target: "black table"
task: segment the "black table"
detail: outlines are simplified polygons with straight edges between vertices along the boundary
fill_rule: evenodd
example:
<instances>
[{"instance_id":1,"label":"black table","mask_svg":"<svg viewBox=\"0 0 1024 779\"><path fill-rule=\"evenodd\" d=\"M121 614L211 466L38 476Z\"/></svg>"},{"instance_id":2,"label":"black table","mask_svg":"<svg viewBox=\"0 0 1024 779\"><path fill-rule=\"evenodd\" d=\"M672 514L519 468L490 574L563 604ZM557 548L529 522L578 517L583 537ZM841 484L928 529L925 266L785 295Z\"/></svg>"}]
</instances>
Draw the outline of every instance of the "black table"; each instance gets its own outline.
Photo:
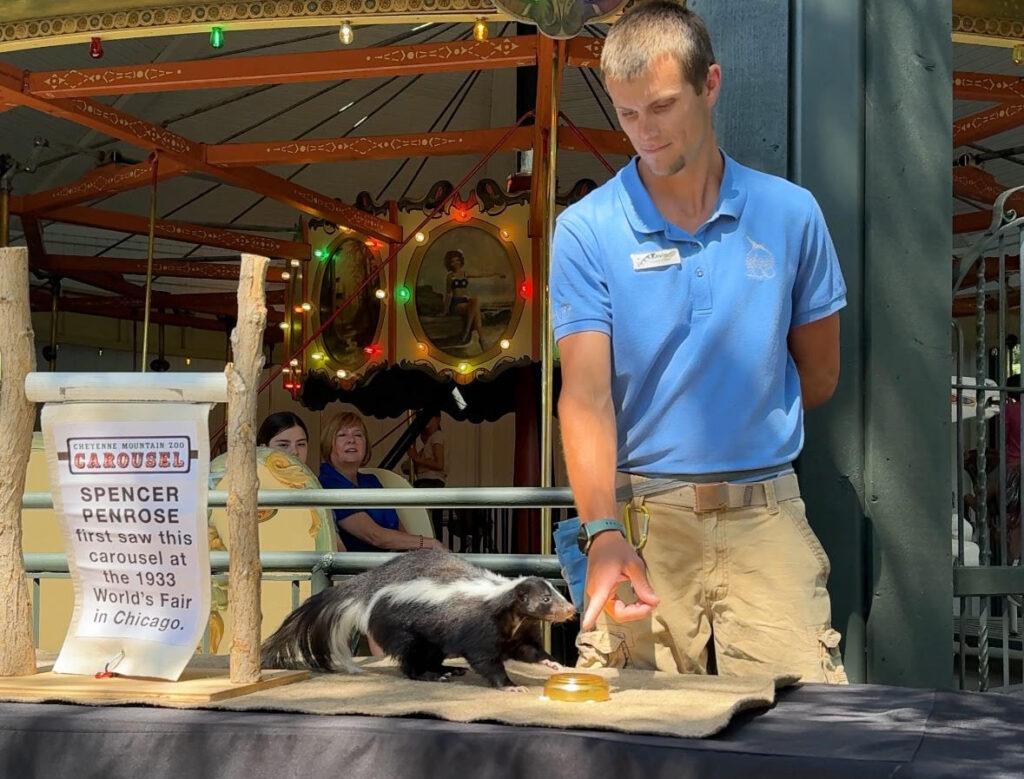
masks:
<instances>
[{"instance_id":1,"label":"black table","mask_svg":"<svg viewBox=\"0 0 1024 779\"><path fill-rule=\"evenodd\" d=\"M0 777L86 777L272 779L339 777L379 777L476 779L490 777L551 777L558 779L689 777L852 777L958 777L1024 777L1024 698L859 685L844 688L809 685L781 691L776 706L768 711L744 713L714 739L693 740L592 731L570 731L485 724L461 724L422 718L384 718L124 707L90 707L55 704L0 704Z\"/></svg>"}]
</instances>

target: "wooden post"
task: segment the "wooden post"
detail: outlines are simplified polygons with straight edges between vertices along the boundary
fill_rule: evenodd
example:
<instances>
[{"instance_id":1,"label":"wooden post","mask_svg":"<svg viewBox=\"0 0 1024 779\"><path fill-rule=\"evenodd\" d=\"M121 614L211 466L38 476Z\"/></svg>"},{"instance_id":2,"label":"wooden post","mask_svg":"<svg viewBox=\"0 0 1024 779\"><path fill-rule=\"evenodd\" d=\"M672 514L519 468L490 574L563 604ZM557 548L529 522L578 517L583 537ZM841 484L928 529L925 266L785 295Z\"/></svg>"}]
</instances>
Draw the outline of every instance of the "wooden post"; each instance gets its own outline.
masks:
<instances>
[{"instance_id":1,"label":"wooden post","mask_svg":"<svg viewBox=\"0 0 1024 779\"><path fill-rule=\"evenodd\" d=\"M257 480L255 448L258 385L264 360L262 346L267 314L264 281L269 259L245 253L242 257L238 293L238 319L231 338L234 359L225 369L228 384L227 467L229 486L227 513L229 524L229 594L233 617L233 638L230 651L230 681L235 684L252 683L260 680L260 643L261 615L260 598L261 572L257 518Z\"/></svg>"},{"instance_id":2,"label":"wooden post","mask_svg":"<svg viewBox=\"0 0 1024 779\"><path fill-rule=\"evenodd\" d=\"M0 416L5 422L5 434L0 441L0 637L0 677L28 675L36 672L35 652L32 637L31 606L22 557L21 505L32 438L34 406L25 396L25 376L35 369L34 337L30 317L28 275L28 250L20 248L0 248L0 372Z\"/></svg>"}]
</instances>

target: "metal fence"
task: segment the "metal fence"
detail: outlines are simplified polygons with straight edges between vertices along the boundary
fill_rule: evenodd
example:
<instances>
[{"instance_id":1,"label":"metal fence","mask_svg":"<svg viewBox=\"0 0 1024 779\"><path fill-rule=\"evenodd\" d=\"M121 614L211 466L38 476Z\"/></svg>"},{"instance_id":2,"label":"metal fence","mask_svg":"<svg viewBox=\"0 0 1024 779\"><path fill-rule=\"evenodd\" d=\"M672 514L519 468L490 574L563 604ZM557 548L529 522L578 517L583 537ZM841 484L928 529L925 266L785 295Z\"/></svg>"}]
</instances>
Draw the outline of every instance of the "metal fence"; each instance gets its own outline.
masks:
<instances>
[{"instance_id":1,"label":"metal fence","mask_svg":"<svg viewBox=\"0 0 1024 779\"><path fill-rule=\"evenodd\" d=\"M1020 378L1020 345L1024 340L1024 319L1020 315L1020 259L1024 236L1024 219L1005 209L1006 200L1016 189L1003 193L995 204L993 225L962 255L953 283L954 313L962 315L952 324L952 418L954 438L951 491L953 495L955 652L957 680L960 688L1024 690L1024 647L1020 621L1021 595L1024 591L1024 571L1021 567L1021 485L1024 480L1024 464L1019 451L1024 432ZM973 325L973 354L968 357L965 330ZM1009 332L1008 320L1014 308L1017 312L1016 333ZM998 678L993 677L994 666L998 664Z\"/></svg>"}]
</instances>

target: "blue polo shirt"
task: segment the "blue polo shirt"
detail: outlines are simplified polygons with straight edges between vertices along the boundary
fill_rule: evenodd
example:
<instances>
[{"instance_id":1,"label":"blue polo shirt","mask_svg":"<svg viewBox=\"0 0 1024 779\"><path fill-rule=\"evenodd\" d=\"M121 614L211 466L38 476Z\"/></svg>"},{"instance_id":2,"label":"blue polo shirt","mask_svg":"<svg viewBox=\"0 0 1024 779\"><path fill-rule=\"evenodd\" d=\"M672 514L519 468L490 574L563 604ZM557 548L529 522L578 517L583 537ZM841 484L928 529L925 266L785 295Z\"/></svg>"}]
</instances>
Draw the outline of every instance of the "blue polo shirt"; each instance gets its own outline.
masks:
<instances>
[{"instance_id":1,"label":"blue polo shirt","mask_svg":"<svg viewBox=\"0 0 1024 779\"><path fill-rule=\"evenodd\" d=\"M724 174L717 205L709 219L692 235L663 218L644 187L634 158L614 178L566 210L558 218L554 236L550 289L555 340L586 330L609 334L612 348L612 394L616 416L619 470L652 476L717 473L784 466L796 458L803 446L803 421L799 377L786 343L790 329L833 314L846 304L846 291L838 260L822 214L812 194L786 180L747 168L724 155Z\"/></svg>"}]
</instances>

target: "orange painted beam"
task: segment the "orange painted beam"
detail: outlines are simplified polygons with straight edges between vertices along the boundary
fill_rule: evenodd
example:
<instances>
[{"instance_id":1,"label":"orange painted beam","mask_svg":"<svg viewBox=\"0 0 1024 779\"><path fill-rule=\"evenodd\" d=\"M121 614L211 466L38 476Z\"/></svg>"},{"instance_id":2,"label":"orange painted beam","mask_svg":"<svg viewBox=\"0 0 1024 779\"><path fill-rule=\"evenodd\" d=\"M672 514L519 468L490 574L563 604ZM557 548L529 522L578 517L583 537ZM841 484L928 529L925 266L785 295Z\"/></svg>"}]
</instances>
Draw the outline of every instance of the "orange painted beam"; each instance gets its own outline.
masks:
<instances>
[{"instance_id":1,"label":"orange painted beam","mask_svg":"<svg viewBox=\"0 0 1024 779\"><path fill-rule=\"evenodd\" d=\"M1010 187L999 182L993 175L982 169L975 166L954 166L953 171L953 194L986 205L992 205L999 196ZM1011 196L1006 203L1006 208L1016 210L1019 214L1024 214L1024 189Z\"/></svg>"},{"instance_id":2,"label":"orange painted beam","mask_svg":"<svg viewBox=\"0 0 1024 779\"><path fill-rule=\"evenodd\" d=\"M1024 78L1007 75L959 71L955 71L953 75L953 99L999 102L1009 102L1024 101Z\"/></svg>"},{"instance_id":3,"label":"orange painted beam","mask_svg":"<svg viewBox=\"0 0 1024 779\"><path fill-rule=\"evenodd\" d=\"M614 130L587 128L580 128L581 131L597 150L603 154L613 154L629 156L633 156L634 150L625 133ZM558 127L558 144L560 149L571 151L591 152L572 130L566 127Z\"/></svg>"},{"instance_id":4,"label":"orange painted beam","mask_svg":"<svg viewBox=\"0 0 1024 779\"><path fill-rule=\"evenodd\" d=\"M160 238L223 248L241 252L254 253L269 257L282 257L291 259L308 260L310 256L310 248L308 244L287 241L168 220L156 220L155 235ZM79 206L71 206L48 212L45 217L49 220L136 234L148 234L148 218Z\"/></svg>"},{"instance_id":5,"label":"orange painted beam","mask_svg":"<svg viewBox=\"0 0 1024 779\"><path fill-rule=\"evenodd\" d=\"M568 40L567 57L567 64L570 66L592 68L598 68L600 64L600 57L603 46L603 39L583 37L576 37Z\"/></svg>"},{"instance_id":6,"label":"orange painted beam","mask_svg":"<svg viewBox=\"0 0 1024 779\"><path fill-rule=\"evenodd\" d=\"M967 296L953 298L952 314L955 318L976 316L976 305L975 296L972 294ZM1012 290L1007 293L1007 310L1017 309L1020 305L1020 290ZM991 295L986 298L986 310L990 312L998 312L998 296Z\"/></svg>"},{"instance_id":7,"label":"orange painted beam","mask_svg":"<svg viewBox=\"0 0 1024 779\"><path fill-rule=\"evenodd\" d=\"M23 207L27 213L38 213L65 206L76 205L95 199L149 185L152 180L152 166L147 162L131 165L107 165L90 171L78 180L69 184L46 191L24 196ZM178 176L187 171L187 167L169 159L161 160L158 169L158 181Z\"/></svg>"},{"instance_id":8,"label":"orange painted beam","mask_svg":"<svg viewBox=\"0 0 1024 779\"><path fill-rule=\"evenodd\" d=\"M956 120L953 124L953 143L955 147L975 142L1020 126L1024 124L1024 102L1017 103L1002 103L998 105Z\"/></svg>"},{"instance_id":9,"label":"orange painted beam","mask_svg":"<svg viewBox=\"0 0 1024 779\"><path fill-rule=\"evenodd\" d=\"M956 234L975 232L985 230L990 226L992 218L992 212L987 210L980 210L972 212L954 215L953 220L953 233Z\"/></svg>"},{"instance_id":10,"label":"orange painted beam","mask_svg":"<svg viewBox=\"0 0 1024 779\"><path fill-rule=\"evenodd\" d=\"M275 141L213 145L207 146L207 160L214 164L227 167L272 164L291 164L372 159L398 159L410 157L479 154L487 153L510 128L503 127L488 129L412 134ZM528 150L532 143L532 130L528 127L518 127L501 148L507 150Z\"/></svg>"},{"instance_id":11,"label":"orange painted beam","mask_svg":"<svg viewBox=\"0 0 1024 779\"><path fill-rule=\"evenodd\" d=\"M57 255L49 254L37 265L42 269L59 274L68 273L107 273L145 275L147 270L147 261L119 258L70 255ZM186 260L153 259L153 274L160 277L189 278L208 280L239 280L239 265L231 262L206 262ZM273 283L284 283L281 275L285 269L279 266L272 265L268 267L266 281Z\"/></svg>"},{"instance_id":12,"label":"orange painted beam","mask_svg":"<svg viewBox=\"0 0 1024 779\"><path fill-rule=\"evenodd\" d=\"M76 69L33 73L27 77L26 92L48 99L59 98L240 87L258 85L296 83L496 69L534 65L536 56L536 36L491 38L484 41L468 40L370 48L339 49L330 51L171 62L139 66L131 65Z\"/></svg>"},{"instance_id":13,"label":"orange painted beam","mask_svg":"<svg viewBox=\"0 0 1024 779\"><path fill-rule=\"evenodd\" d=\"M80 97L65 99L48 100L22 91L24 74L8 65L0 64L0 97L81 125L150 151L159 150L162 155L188 168L212 175L226 183L253 191L306 213L340 224L355 227L366 234L383 240L400 241L402 236L401 228L287 180L256 168L223 168L206 163L205 147L163 128L124 113L113 107Z\"/></svg>"}]
</instances>

